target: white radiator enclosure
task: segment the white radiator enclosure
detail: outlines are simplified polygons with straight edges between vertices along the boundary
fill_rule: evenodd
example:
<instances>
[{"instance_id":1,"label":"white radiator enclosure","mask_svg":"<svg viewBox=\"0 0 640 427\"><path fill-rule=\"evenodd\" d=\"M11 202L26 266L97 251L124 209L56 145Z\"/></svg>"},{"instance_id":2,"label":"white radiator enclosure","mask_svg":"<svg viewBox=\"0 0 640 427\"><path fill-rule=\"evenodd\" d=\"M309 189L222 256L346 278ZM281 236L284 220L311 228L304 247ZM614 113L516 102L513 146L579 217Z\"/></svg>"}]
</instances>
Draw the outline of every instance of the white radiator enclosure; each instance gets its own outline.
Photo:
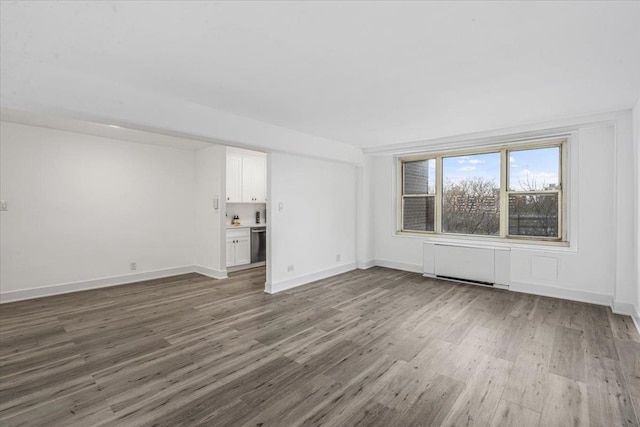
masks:
<instances>
[{"instance_id":1,"label":"white radiator enclosure","mask_svg":"<svg viewBox=\"0 0 640 427\"><path fill-rule=\"evenodd\" d=\"M498 284L507 285L509 278L509 249L477 245L469 245L442 243L423 243L423 274L430 276L436 276L469 281L477 281L492 284Z\"/></svg>"}]
</instances>

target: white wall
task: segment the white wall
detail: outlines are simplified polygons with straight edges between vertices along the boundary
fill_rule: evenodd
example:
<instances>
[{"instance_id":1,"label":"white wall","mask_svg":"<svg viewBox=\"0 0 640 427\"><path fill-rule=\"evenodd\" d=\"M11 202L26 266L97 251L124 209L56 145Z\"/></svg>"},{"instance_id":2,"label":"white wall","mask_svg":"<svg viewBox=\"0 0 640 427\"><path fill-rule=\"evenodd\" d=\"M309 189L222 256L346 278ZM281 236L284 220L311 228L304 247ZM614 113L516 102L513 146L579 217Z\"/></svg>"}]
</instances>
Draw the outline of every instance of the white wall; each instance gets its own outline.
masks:
<instances>
[{"instance_id":1,"label":"white wall","mask_svg":"<svg viewBox=\"0 0 640 427\"><path fill-rule=\"evenodd\" d=\"M636 291L636 271L637 259L635 249L635 200L637 184L634 171L635 166L632 119L632 112L629 110L616 121L616 150L614 188L615 189L616 247L615 257L616 261L616 284L614 304L614 311L626 314L633 314Z\"/></svg>"},{"instance_id":2,"label":"white wall","mask_svg":"<svg viewBox=\"0 0 640 427\"><path fill-rule=\"evenodd\" d=\"M193 263L194 239L194 151L127 142L51 129L1 122L0 145L1 162L0 197L9 202L9 210L1 213L0 232L0 290L3 300L55 293L188 271ZM137 272L130 271L128 264L133 261L137 262Z\"/></svg>"},{"instance_id":3,"label":"white wall","mask_svg":"<svg viewBox=\"0 0 640 427\"><path fill-rule=\"evenodd\" d=\"M355 268L356 256L356 166L280 153L271 153L268 158L268 169L270 194L268 198L269 248L270 265L267 274L267 292L275 292ZM341 254L341 261L336 261L336 254ZM294 265L294 271L287 271L290 265ZM281 202L283 210L278 210Z\"/></svg>"},{"instance_id":4,"label":"white wall","mask_svg":"<svg viewBox=\"0 0 640 427\"><path fill-rule=\"evenodd\" d=\"M357 268L364 269L369 268L375 265L375 250L374 243L375 239L374 228L375 208L374 210L372 184L373 186L373 170L374 160L373 156L366 155L363 160L363 164L357 167Z\"/></svg>"},{"instance_id":5,"label":"white wall","mask_svg":"<svg viewBox=\"0 0 640 427\"><path fill-rule=\"evenodd\" d=\"M636 195L635 218L635 252L636 282L636 288L635 311L636 324L640 327L640 98L632 110L633 135L635 155L635 185Z\"/></svg>"},{"instance_id":6,"label":"white wall","mask_svg":"<svg viewBox=\"0 0 640 427\"><path fill-rule=\"evenodd\" d=\"M511 249L509 271L503 272L510 279L508 285L515 290L552 295L612 305L615 298L623 311L635 300L633 249L629 254L629 245L633 246L633 238L621 238L621 234L632 235L633 219L628 208L632 210L634 197L633 172L632 166L623 158L631 156L629 111L590 119L564 120L562 130L578 132L571 144L570 184L571 207L569 222L571 247L550 249L520 245ZM395 181L393 152L377 156L374 162L375 252L376 264L421 272L423 259L423 242L435 240L429 238L395 235ZM530 267L534 256L544 256L557 259L559 266L558 277L554 280L537 280ZM542 135L545 129L559 129L558 123L511 129L506 133L533 132ZM474 145L472 134L468 139L468 145ZM629 178L623 186L619 177ZM481 141L474 144L486 143L486 133ZM505 139L502 130L499 139ZM443 149L447 143L441 143Z\"/></svg>"},{"instance_id":7,"label":"white wall","mask_svg":"<svg viewBox=\"0 0 640 427\"><path fill-rule=\"evenodd\" d=\"M215 145L199 150L195 153L196 185L195 214L195 240L196 244L195 257L196 271L211 277L220 278L226 277L226 266L225 233L224 229L225 221L225 183L226 147ZM213 208L215 198L219 201L218 209Z\"/></svg>"},{"instance_id":8,"label":"white wall","mask_svg":"<svg viewBox=\"0 0 640 427\"><path fill-rule=\"evenodd\" d=\"M362 150L340 142L217 110L204 105L94 78L81 74L68 72L41 62L38 66L38 73L3 75L2 94L0 101L2 108L29 111L40 114L64 117L84 121L119 125L127 128L151 131L179 137L260 150L276 150L328 159L358 162L362 160ZM65 88L73 88L72 96Z\"/></svg>"}]
</instances>

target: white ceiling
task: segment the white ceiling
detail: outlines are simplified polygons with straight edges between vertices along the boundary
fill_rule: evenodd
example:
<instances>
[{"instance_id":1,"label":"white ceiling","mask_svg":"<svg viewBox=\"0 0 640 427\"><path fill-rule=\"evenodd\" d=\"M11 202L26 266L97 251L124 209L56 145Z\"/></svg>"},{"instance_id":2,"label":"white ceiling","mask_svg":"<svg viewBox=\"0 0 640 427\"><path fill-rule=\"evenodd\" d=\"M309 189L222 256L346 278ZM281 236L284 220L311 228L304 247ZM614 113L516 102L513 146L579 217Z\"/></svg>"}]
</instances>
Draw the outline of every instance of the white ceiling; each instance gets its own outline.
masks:
<instances>
[{"instance_id":1,"label":"white ceiling","mask_svg":"<svg viewBox=\"0 0 640 427\"><path fill-rule=\"evenodd\" d=\"M3 2L1 13L2 80L10 83L23 76L41 77L50 68L76 76L80 75L183 101L361 147L365 147L440 137L579 115L632 108L640 93L640 2L219 2ZM26 88L4 83L2 87L2 107L12 107L25 92L22 107L39 104L57 105L61 99L38 99L47 96L30 93L27 101ZM77 88L65 81L49 81L73 97ZM105 92L91 101L96 105L111 95ZM91 102L83 107L91 111Z\"/></svg>"}]
</instances>

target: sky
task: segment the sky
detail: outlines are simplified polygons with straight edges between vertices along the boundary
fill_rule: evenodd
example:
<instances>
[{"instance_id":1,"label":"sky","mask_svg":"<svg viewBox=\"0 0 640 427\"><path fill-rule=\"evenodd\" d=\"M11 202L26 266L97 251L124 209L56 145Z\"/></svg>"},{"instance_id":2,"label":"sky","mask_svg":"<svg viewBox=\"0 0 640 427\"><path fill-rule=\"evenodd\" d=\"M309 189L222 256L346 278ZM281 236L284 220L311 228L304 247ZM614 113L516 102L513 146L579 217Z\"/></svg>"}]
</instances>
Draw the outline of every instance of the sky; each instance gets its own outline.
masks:
<instances>
[{"instance_id":1,"label":"sky","mask_svg":"<svg viewBox=\"0 0 640 427\"><path fill-rule=\"evenodd\" d=\"M546 185L558 183L559 165L559 147L554 147L539 149L510 151L510 190L520 191L529 189L527 183L535 183L535 189L542 189ZM500 180L500 152L494 153L449 157L443 158L443 177L445 181L458 181L472 177L480 177L492 180L498 187Z\"/></svg>"}]
</instances>

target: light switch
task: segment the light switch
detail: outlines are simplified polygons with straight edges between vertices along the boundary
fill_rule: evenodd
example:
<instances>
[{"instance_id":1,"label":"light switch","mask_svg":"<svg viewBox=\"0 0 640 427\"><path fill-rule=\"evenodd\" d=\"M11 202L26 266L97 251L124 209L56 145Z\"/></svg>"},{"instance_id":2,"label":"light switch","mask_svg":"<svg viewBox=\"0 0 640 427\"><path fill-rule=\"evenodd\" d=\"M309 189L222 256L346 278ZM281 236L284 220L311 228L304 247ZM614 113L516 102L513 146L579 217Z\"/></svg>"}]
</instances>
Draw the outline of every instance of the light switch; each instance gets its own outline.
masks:
<instances>
[{"instance_id":1,"label":"light switch","mask_svg":"<svg viewBox=\"0 0 640 427\"><path fill-rule=\"evenodd\" d=\"M278 206L278 210L281 211L283 211L283 202L279 202Z\"/></svg>"},{"instance_id":2,"label":"light switch","mask_svg":"<svg viewBox=\"0 0 640 427\"><path fill-rule=\"evenodd\" d=\"M0 211L8 211L8 202L5 200L1 200L0 203Z\"/></svg>"}]
</instances>

